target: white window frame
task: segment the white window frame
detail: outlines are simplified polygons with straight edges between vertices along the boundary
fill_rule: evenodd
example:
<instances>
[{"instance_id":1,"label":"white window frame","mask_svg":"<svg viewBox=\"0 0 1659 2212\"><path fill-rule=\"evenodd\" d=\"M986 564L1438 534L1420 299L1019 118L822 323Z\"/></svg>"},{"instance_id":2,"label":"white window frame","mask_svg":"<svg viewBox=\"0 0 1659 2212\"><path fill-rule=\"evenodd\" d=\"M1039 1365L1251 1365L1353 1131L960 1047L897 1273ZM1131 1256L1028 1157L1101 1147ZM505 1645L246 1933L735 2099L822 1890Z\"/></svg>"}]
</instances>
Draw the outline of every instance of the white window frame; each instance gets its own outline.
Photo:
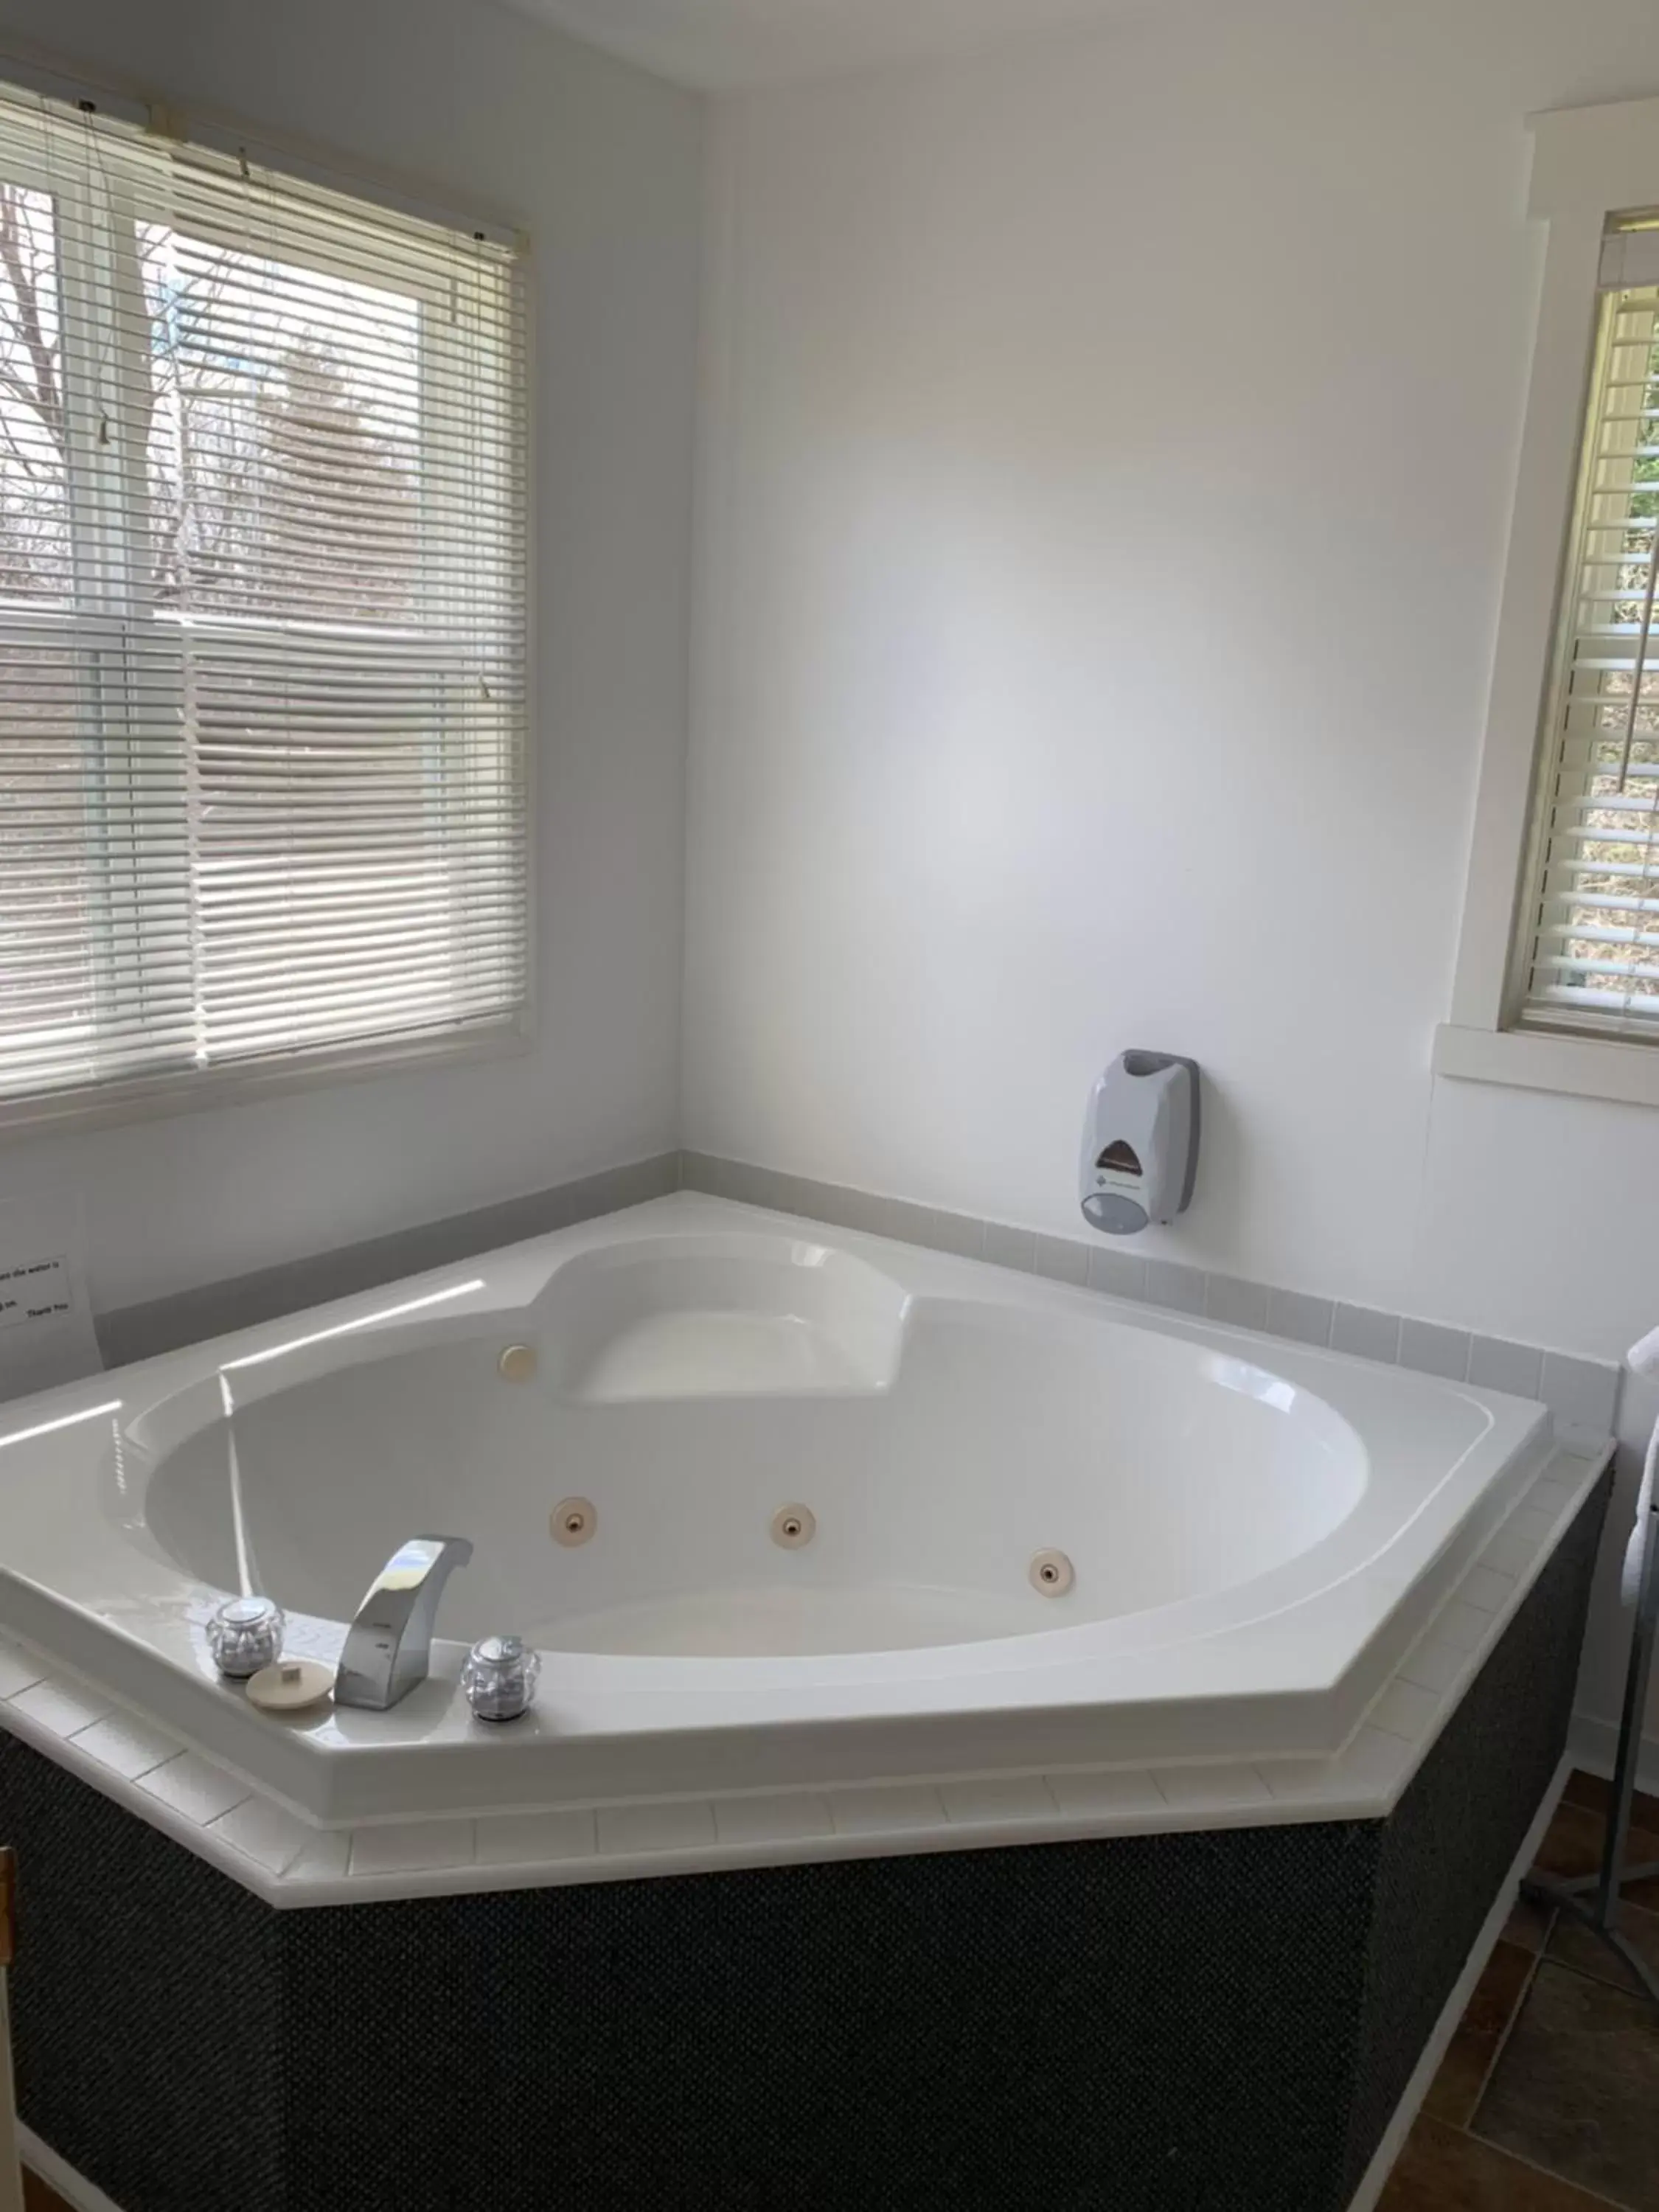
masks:
<instances>
[{"instance_id":1,"label":"white window frame","mask_svg":"<svg viewBox=\"0 0 1659 2212\"><path fill-rule=\"evenodd\" d=\"M1574 512L1595 332L1604 231L1609 216L1659 207L1659 99L1549 112L1530 118L1534 149L1528 213L1547 230L1542 286L1476 803L1474 835L1449 1020L1437 1030L1432 1066L1438 1075L1659 1106L1659 1044L1514 1028L1518 908L1526 881L1544 714L1554 661L1565 549Z\"/></svg>"},{"instance_id":2,"label":"white window frame","mask_svg":"<svg viewBox=\"0 0 1659 2212\"><path fill-rule=\"evenodd\" d=\"M538 802L535 736L538 684L534 623L526 619L523 675L526 720L523 769L526 853L524 1000L514 1012L451 1033L352 1038L274 1052L267 1057L0 1099L0 1142L64 1128L109 1127L384 1075L426 1065L486 1062L527 1054L536 1043ZM240 160L248 153L294 180L317 183L334 191L523 247L524 233L496 218L459 217L439 202L430 203L346 167L319 164L314 155L225 122L195 130L173 110L143 106L51 71L15 65L8 58L0 69L9 84L31 86L54 98L92 98L101 111L191 143L201 155ZM528 488L534 485L534 304L528 256L520 264L522 371L526 383L526 542L522 580L527 608L534 605L534 517ZM40 619L71 635L94 634L96 617L52 609ZM422 327L422 343L450 343L439 325ZM366 260L362 273L370 283L384 281L374 263ZM61 192L62 181L40 174L40 188ZM133 201L135 221L149 212Z\"/></svg>"}]
</instances>

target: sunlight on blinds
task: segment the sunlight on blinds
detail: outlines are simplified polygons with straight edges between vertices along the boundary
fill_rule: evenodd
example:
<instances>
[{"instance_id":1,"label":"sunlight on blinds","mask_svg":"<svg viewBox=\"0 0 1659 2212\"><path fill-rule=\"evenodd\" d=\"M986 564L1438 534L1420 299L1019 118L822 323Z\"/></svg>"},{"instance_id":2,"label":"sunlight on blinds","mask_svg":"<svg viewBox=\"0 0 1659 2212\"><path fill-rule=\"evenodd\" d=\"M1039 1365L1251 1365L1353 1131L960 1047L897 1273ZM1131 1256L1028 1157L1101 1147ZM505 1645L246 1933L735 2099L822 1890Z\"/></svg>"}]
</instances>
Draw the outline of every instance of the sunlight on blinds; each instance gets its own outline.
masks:
<instances>
[{"instance_id":1,"label":"sunlight on blinds","mask_svg":"<svg viewBox=\"0 0 1659 2212\"><path fill-rule=\"evenodd\" d=\"M517 1022L526 994L525 373L520 269L506 248L18 94L0 95L0 1100L72 1099L91 1087L168 1085L215 1069L398 1042L460 1039Z\"/></svg>"},{"instance_id":2,"label":"sunlight on blinds","mask_svg":"<svg viewBox=\"0 0 1659 2212\"><path fill-rule=\"evenodd\" d=\"M1659 1036L1659 635L1656 626L1656 587L1659 586L1659 283L1621 284L1604 293L1578 503L1563 592L1562 639L1552 698L1541 798L1536 891L1529 905L1529 964L1521 1019L1524 1024L1633 1036ZM1608 267L1622 273L1659 245L1651 232L1609 241Z\"/></svg>"}]
</instances>

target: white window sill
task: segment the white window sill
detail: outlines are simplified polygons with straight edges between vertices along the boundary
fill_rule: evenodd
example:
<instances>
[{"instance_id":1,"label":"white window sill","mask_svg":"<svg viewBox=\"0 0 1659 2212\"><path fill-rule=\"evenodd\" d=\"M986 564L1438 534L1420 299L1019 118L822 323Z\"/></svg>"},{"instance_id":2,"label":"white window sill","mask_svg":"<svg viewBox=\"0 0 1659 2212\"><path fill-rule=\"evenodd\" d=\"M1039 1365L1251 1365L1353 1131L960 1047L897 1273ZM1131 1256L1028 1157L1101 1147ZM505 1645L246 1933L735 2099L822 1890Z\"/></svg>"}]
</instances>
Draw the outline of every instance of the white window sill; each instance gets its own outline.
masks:
<instances>
[{"instance_id":1,"label":"white window sill","mask_svg":"<svg viewBox=\"0 0 1659 2212\"><path fill-rule=\"evenodd\" d=\"M527 1015L450 1035L319 1048L237 1066L21 1099L0 1100L0 1140L93 1127L104 1127L257 1101L268 1097L420 1069L492 1060L526 1054L533 1046L533 1025Z\"/></svg>"},{"instance_id":2,"label":"white window sill","mask_svg":"<svg viewBox=\"0 0 1659 2212\"><path fill-rule=\"evenodd\" d=\"M1555 1036L1532 1031L1486 1030L1447 1024L1437 1030L1432 1063L1435 1075L1631 1103L1659 1106L1659 1042L1652 1045L1584 1037Z\"/></svg>"}]
</instances>

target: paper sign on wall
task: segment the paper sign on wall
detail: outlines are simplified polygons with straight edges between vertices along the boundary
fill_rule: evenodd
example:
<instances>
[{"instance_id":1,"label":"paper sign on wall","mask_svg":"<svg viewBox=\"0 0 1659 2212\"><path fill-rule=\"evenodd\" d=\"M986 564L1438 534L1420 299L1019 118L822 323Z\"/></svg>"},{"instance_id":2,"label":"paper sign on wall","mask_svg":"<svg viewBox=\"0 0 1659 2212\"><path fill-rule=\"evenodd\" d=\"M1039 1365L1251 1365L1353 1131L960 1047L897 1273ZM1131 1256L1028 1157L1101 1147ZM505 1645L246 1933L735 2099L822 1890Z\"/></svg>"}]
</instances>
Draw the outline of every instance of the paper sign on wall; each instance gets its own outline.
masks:
<instances>
[{"instance_id":1,"label":"paper sign on wall","mask_svg":"<svg viewBox=\"0 0 1659 2212\"><path fill-rule=\"evenodd\" d=\"M81 1378L102 1368L86 1284L84 1223L77 1194L52 1192L0 1205L0 1401Z\"/></svg>"}]
</instances>

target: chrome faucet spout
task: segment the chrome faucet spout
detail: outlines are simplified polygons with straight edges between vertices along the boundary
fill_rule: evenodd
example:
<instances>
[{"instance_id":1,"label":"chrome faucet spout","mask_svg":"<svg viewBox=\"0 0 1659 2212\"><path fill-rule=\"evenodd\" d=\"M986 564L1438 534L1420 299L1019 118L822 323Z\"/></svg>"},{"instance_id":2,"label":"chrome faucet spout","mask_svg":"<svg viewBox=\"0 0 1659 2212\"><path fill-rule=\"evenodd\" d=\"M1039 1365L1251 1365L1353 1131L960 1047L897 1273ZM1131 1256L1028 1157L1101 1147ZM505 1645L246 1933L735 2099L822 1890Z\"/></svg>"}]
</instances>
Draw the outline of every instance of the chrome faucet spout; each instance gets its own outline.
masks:
<instances>
[{"instance_id":1,"label":"chrome faucet spout","mask_svg":"<svg viewBox=\"0 0 1659 2212\"><path fill-rule=\"evenodd\" d=\"M424 1534L407 1540L390 1559L366 1595L348 1632L336 1677L335 1704L371 1710L386 1710L399 1701L428 1676L437 1604L450 1572L471 1559L473 1548L468 1539Z\"/></svg>"}]
</instances>

